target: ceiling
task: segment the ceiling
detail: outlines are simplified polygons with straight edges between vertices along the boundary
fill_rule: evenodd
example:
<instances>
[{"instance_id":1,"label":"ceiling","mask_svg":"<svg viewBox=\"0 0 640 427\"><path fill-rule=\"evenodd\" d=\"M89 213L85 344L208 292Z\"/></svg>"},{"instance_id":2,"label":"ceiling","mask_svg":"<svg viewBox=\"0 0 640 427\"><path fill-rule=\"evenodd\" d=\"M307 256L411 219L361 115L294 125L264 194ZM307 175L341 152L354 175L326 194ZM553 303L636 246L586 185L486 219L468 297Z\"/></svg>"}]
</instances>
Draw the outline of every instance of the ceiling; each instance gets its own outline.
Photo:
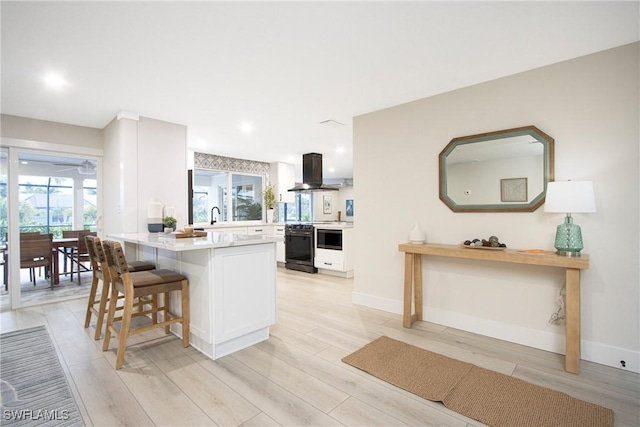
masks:
<instances>
[{"instance_id":1,"label":"ceiling","mask_svg":"<svg viewBox=\"0 0 640 427\"><path fill-rule=\"evenodd\" d=\"M269 162L282 161L296 164L297 177L300 181L302 153L317 152L324 154L324 175L327 180L352 177L352 120L355 116L639 40L639 2L542 2L424 1L402 2L169 2L1 2L2 113L103 129L122 110L188 126L188 146L196 151ZM49 73L56 73L64 80L60 88L51 89L42 80ZM253 130L247 134L240 129L243 123L251 123Z\"/></svg>"}]
</instances>

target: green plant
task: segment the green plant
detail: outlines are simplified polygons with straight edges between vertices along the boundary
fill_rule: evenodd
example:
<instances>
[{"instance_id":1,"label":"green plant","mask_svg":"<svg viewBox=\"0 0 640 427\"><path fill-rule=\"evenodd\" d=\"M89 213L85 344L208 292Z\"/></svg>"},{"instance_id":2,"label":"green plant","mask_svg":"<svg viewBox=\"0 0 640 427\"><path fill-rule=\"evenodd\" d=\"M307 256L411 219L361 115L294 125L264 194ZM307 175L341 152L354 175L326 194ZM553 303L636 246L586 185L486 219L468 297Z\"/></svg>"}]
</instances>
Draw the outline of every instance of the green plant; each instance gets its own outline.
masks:
<instances>
[{"instance_id":1,"label":"green plant","mask_svg":"<svg viewBox=\"0 0 640 427\"><path fill-rule=\"evenodd\" d=\"M262 213L262 207L260 203L254 203L252 198L238 197L236 209L235 209L237 220L260 220Z\"/></svg>"},{"instance_id":2,"label":"green plant","mask_svg":"<svg viewBox=\"0 0 640 427\"><path fill-rule=\"evenodd\" d=\"M172 216L167 216L163 218L163 223L164 227L169 228L175 229L177 222L176 218L175 218Z\"/></svg>"},{"instance_id":3,"label":"green plant","mask_svg":"<svg viewBox=\"0 0 640 427\"><path fill-rule=\"evenodd\" d=\"M275 207L276 201L276 197L274 187L270 182L266 187L263 193L265 206L268 209L274 209Z\"/></svg>"}]
</instances>

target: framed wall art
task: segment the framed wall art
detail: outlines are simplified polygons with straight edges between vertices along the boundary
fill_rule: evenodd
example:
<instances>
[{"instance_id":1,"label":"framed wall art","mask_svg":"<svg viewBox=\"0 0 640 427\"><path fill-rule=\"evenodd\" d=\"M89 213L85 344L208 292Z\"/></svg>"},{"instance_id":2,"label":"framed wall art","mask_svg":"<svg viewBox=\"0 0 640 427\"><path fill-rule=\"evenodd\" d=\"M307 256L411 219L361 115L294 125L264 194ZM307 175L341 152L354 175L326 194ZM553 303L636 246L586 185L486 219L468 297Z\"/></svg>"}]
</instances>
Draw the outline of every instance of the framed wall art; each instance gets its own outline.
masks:
<instances>
[{"instance_id":1,"label":"framed wall art","mask_svg":"<svg viewBox=\"0 0 640 427\"><path fill-rule=\"evenodd\" d=\"M346 202L346 216L348 217L352 217L354 212L353 211L354 208L353 199L347 199Z\"/></svg>"},{"instance_id":2,"label":"framed wall art","mask_svg":"<svg viewBox=\"0 0 640 427\"><path fill-rule=\"evenodd\" d=\"M528 185L527 178L525 177L523 178L516 178L502 179L500 180L501 190L501 202L527 202L528 198Z\"/></svg>"},{"instance_id":3,"label":"framed wall art","mask_svg":"<svg viewBox=\"0 0 640 427\"><path fill-rule=\"evenodd\" d=\"M331 214L332 212L332 201L331 196L329 196L325 195L324 197L323 195L323 214Z\"/></svg>"}]
</instances>

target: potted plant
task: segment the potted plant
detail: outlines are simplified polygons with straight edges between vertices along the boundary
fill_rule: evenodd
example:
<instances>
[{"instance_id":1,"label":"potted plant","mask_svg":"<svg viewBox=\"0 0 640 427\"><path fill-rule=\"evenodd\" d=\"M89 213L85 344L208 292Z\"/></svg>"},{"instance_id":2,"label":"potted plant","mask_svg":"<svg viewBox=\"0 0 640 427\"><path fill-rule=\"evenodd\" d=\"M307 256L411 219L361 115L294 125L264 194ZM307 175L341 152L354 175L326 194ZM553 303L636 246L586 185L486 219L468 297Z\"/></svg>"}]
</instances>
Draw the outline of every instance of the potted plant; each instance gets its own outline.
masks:
<instances>
[{"instance_id":1,"label":"potted plant","mask_svg":"<svg viewBox=\"0 0 640 427\"><path fill-rule=\"evenodd\" d=\"M274 187L270 182L266 187L263 193L264 199L264 205L267 210L266 218L268 223L273 222L273 218L276 201L276 197Z\"/></svg>"},{"instance_id":2,"label":"potted plant","mask_svg":"<svg viewBox=\"0 0 640 427\"><path fill-rule=\"evenodd\" d=\"M172 216L165 216L163 219L164 232L167 233L173 232L175 229L177 222L176 218Z\"/></svg>"}]
</instances>

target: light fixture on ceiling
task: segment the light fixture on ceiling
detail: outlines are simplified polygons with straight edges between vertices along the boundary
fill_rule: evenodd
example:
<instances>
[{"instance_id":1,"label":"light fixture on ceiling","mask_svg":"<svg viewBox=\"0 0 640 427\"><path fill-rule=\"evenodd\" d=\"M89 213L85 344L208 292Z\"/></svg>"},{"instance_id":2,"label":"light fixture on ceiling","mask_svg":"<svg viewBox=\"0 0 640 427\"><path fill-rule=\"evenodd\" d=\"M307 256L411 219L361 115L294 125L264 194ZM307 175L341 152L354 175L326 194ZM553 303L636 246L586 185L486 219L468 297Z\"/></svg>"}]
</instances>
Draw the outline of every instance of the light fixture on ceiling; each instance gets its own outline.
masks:
<instances>
[{"instance_id":1,"label":"light fixture on ceiling","mask_svg":"<svg viewBox=\"0 0 640 427\"><path fill-rule=\"evenodd\" d=\"M578 225L573 223L572 213L591 213L596 212L593 186L591 181L568 181L564 182L549 182L547 186L544 211L554 213L566 213L565 222L557 227L556 235L554 244L558 255L571 256L580 256L580 252L583 248L583 243L581 229Z\"/></svg>"},{"instance_id":2,"label":"light fixture on ceiling","mask_svg":"<svg viewBox=\"0 0 640 427\"><path fill-rule=\"evenodd\" d=\"M46 75L45 75L43 79L45 84L50 88L53 89L60 89L66 85L67 83L63 77L58 74L54 73L50 73Z\"/></svg>"},{"instance_id":3,"label":"light fixture on ceiling","mask_svg":"<svg viewBox=\"0 0 640 427\"><path fill-rule=\"evenodd\" d=\"M253 127L252 123L248 122L243 122L239 127L242 132L246 134L248 134L252 132L253 131Z\"/></svg>"},{"instance_id":4,"label":"light fixture on ceiling","mask_svg":"<svg viewBox=\"0 0 640 427\"><path fill-rule=\"evenodd\" d=\"M84 160L77 168L78 173L82 175L94 175L96 171L96 167L94 163L90 161L86 160Z\"/></svg>"},{"instance_id":5,"label":"light fixture on ceiling","mask_svg":"<svg viewBox=\"0 0 640 427\"><path fill-rule=\"evenodd\" d=\"M57 170L56 172L75 171L82 175L94 175L96 172L96 163L88 160L83 160L79 163L64 162L56 163L52 163L55 166L65 166L65 168ZM45 161L45 163L51 163L49 162Z\"/></svg>"}]
</instances>

